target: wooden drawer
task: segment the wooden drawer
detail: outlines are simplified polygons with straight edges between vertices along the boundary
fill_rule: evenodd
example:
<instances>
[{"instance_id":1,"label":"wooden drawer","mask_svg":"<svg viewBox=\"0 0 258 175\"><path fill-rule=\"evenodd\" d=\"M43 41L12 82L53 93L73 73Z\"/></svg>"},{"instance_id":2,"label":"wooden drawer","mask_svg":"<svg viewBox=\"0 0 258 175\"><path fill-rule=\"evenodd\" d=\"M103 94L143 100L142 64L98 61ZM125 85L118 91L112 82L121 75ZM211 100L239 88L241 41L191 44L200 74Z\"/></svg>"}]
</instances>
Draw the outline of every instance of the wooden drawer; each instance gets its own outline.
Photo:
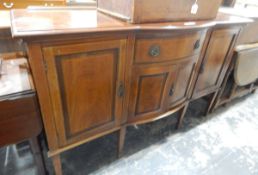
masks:
<instances>
[{"instance_id":1,"label":"wooden drawer","mask_svg":"<svg viewBox=\"0 0 258 175\"><path fill-rule=\"evenodd\" d=\"M30 94L24 95L17 95L0 100L0 145L6 145L15 143L18 140L25 140L33 136L31 135L37 136L40 132L42 128L39 110L36 98L34 93Z\"/></svg>"},{"instance_id":2,"label":"wooden drawer","mask_svg":"<svg viewBox=\"0 0 258 175\"><path fill-rule=\"evenodd\" d=\"M169 61L182 58L188 57L196 54L199 53L202 47L206 32L202 31L203 32L199 32L181 35L174 36L161 34L151 35L140 35L140 36L136 38L134 63L151 63Z\"/></svg>"}]
</instances>

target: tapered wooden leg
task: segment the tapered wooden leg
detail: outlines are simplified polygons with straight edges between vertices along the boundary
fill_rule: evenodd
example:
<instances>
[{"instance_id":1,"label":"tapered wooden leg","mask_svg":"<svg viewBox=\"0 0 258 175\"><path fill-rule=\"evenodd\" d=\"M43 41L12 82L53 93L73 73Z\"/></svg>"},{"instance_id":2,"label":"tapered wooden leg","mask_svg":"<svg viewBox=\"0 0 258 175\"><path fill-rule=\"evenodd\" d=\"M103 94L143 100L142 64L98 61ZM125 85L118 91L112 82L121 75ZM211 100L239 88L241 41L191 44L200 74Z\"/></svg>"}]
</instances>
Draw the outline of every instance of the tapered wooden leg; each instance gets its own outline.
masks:
<instances>
[{"instance_id":1,"label":"tapered wooden leg","mask_svg":"<svg viewBox=\"0 0 258 175\"><path fill-rule=\"evenodd\" d=\"M238 87L236 83L234 83L230 93L230 100L232 100L236 92L237 88Z\"/></svg>"},{"instance_id":2,"label":"tapered wooden leg","mask_svg":"<svg viewBox=\"0 0 258 175\"><path fill-rule=\"evenodd\" d=\"M52 157L53 165L54 165L55 175L62 175L62 168L60 155L56 155Z\"/></svg>"},{"instance_id":3,"label":"tapered wooden leg","mask_svg":"<svg viewBox=\"0 0 258 175\"><path fill-rule=\"evenodd\" d=\"M228 105L228 103L225 103L222 105L225 109Z\"/></svg>"},{"instance_id":4,"label":"tapered wooden leg","mask_svg":"<svg viewBox=\"0 0 258 175\"><path fill-rule=\"evenodd\" d=\"M37 166L39 174L42 175L46 175L45 163L43 157L41 149L39 144L38 139L37 137L32 137L34 138L29 139L30 146Z\"/></svg>"},{"instance_id":5,"label":"tapered wooden leg","mask_svg":"<svg viewBox=\"0 0 258 175\"><path fill-rule=\"evenodd\" d=\"M126 133L126 126L124 126L120 129L118 139L118 157L119 159L122 155L124 146L125 137Z\"/></svg>"},{"instance_id":6,"label":"tapered wooden leg","mask_svg":"<svg viewBox=\"0 0 258 175\"><path fill-rule=\"evenodd\" d=\"M216 105L214 103L217 97L218 93L218 91L217 91L214 93L213 94L210 100L209 101L209 105L206 111L205 116L209 114L209 112L210 114L212 110L213 112L213 107Z\"/></svg>"},{"instance_id":7,"label":"tapered wooden leg","mask_svg":"<svg viewBox=\"0 0 258 175\"><path fill-rule=\"evenodd\" d=\"M182 125L185 114L187 110L188 106L189 103L186 103L184 107L180 110L180 114L178 115L180 115L176 126L176 129L180 129Z\"/></svg>"}]
</instances>

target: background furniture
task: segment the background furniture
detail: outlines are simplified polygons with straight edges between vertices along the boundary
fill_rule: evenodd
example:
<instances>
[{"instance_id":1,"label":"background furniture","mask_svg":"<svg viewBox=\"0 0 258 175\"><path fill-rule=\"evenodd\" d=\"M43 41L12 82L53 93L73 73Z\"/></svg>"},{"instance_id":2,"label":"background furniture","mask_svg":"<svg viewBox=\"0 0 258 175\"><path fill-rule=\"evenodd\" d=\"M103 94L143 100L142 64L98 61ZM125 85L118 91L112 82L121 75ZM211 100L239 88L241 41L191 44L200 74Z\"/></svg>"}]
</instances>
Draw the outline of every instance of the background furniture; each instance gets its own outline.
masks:
<instances>
[{"instance_id":1,"label":"background furniture","mask_svg":"<svg viewBox=\"0 0 258 175\"><path fill-rule=\"evenodd\" d=\"M237 42L237 45L241 45L248 44L257 43L258 41L258 15L257 10L258 8L254 10L255 9L241 8L220 8L220 12L224 13L238 16L243 17L249 18L253 20L253 22L248 24L247 26L243 28L241 33Z\"/></svg>"},{"instance_id":2,"label":"background furniture","mask_svg":"<svg viewBox=\"0 0 258 175\"><path fill-rule=\"evenodd\" d=\"M2 0L0 4L0 10L5 10L16 9L27 8L29 6L47 6L51 7L56 6L62 6L66 5L66 0Z\"/></svg>"},{"instance_id":3,"label":"background furniture","mask_svg":"<svg viewBox=\"0 0 258 175\"><path fill-rule=\"evenodd\" d=\"M257 44L253 44L253 45L246 46L243 48L237 47L234 54L230 67L225 77L223 85L212 110L216 109L218 106L227 104L228 103L234 99L251 93L254 93L255 91L258 87L258 73L257 69L258 63L258 49Z\"/></svg>"},{"instance_id":4,"label":"background furniture","mask_svg":"<svg viewBox=\"0 0 258 175\"><path fill-rule=\"evenodd\" d=\"M127 1L115 0L98 0L98 10L107 14L131 23L140 23L155 22L178 21L188 21L203 20L214 19L216 16L219 8L221 4L222 0L201 0L195 1L183 0L177 1L179 0L163 0L161 4L159 1L153 0L131 0Z\"/></svg>"},{"instance_id":5,"label":"background furniture","mask_svg":"<svg viewBox=\"0 0 258 175\"><path fill-rule=\"evenodd\" d=\"M39 174L45 174L45 170L40 148L37 138L42 129L42 125L39 108L31 76L29 72L29 67L27 62L25 48L21 40L12 38L10 27L11 24L9 11L0 11L0 57L1 61L0 84L0 147L18 143L23 141L28 140L31 146L32 152L35 156L35 161L38 166Z\"/></svg>"},{"instance_id":6,"label":"background furniture","mask_svg":"<svg viewBox=\"0 0 258 175\"><path fill-rule=\"evenodd\" d=\"M33 85L31 81L32 80L28 72L28 67L26 58L20 58L18 59L3 60L2 64L2 68L0 78L0 139L0 146L6 146L12 144L16 144L26 140L30 141L31 148L34 155L36 164L38 165L38 169L39 173L43 175L46 174L43 160L42 155L38 141L37 137L40 133L42 129L42 125L40 115L39 108Z\"/></svg>"}]
</instances>

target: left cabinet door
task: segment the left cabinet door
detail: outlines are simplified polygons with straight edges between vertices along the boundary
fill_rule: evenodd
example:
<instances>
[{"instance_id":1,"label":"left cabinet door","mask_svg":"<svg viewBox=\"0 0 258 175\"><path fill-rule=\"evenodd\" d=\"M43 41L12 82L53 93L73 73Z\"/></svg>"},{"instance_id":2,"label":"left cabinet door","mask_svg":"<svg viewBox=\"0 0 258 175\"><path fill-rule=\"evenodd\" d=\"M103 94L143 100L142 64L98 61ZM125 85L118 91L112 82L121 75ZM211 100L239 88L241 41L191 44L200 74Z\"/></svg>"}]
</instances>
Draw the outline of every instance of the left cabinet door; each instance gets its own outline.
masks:
<instances>
[{"instance_id":1,"label":"left cabinet door","mask_svg":"<svg viewBox=\"0 0 258 175\"><path fill-rule=\"evenodd\" d=\"M122 106L124 90L124 66L126 51L126 40L120 40L100 41L75 44L58 45L43 47L43 55L46 66L51 99L54 113L56 127L59 138L59 144L62 146L67 145L80 140L88 138L96 134L108 131L120 125L122 118Z\"/></svg>"}]
</instances>

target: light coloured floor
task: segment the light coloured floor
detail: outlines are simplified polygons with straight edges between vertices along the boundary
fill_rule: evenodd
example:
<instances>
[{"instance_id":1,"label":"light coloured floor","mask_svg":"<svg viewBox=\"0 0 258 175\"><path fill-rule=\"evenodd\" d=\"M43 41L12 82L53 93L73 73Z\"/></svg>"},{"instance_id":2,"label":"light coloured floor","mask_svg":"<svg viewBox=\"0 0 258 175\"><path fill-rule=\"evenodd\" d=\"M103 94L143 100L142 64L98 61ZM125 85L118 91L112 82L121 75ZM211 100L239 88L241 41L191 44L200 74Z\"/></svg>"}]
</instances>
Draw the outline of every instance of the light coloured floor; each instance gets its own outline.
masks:
<instances>
[{"instance_id":1,"label":"light coloured floor","mask_svg":"<svg viewBox=\"0 0 258 175\"><path fill-rule=\"evenodd\" d=\"M184 127L179 131L173 130L174 117L168 118L151 124L143 125L138 128L129 128L126 138L125 151L125 155L120 159L116 159L116 141L117 136L115 133L84 145L62 155L63 170L65 175L69 175L73 174L78 175L84 174L99 175L157 175L258 175L258 93L252 95L233 102L225 108L220 108L210 115L203 117L197 112L204 109L204 102L200 102L193 105L188 111L185 120ZM0 174L7 175L23 175L35 174L35 167L31 155L28 151L22 156L18 156L14 149L9 150L10 155L7 166L4 166L6 147L0 150ZM47 166L49 170L49 174L53 174L51 163L47 158Z\"/></svg>"},{"instance_id":2,"label":"light coloured floor","mask_svg":"<svg viewBox=\"0 0 258 175\"><path fill-rule=\"evenodd\" d=\"M244 99L240 102L236 102L228 106L228 108L221 108L214 113L206 118L194 118L188 117L186 122L192 127L192 129L170 135L166 139L140 151L137 153L121 159L106 166L91 174L119 175L124 174L144 175L142 174L151 175L149 174L158 175L258 175L258 94L254 95Z\"/></svg>"}]
</instances>

